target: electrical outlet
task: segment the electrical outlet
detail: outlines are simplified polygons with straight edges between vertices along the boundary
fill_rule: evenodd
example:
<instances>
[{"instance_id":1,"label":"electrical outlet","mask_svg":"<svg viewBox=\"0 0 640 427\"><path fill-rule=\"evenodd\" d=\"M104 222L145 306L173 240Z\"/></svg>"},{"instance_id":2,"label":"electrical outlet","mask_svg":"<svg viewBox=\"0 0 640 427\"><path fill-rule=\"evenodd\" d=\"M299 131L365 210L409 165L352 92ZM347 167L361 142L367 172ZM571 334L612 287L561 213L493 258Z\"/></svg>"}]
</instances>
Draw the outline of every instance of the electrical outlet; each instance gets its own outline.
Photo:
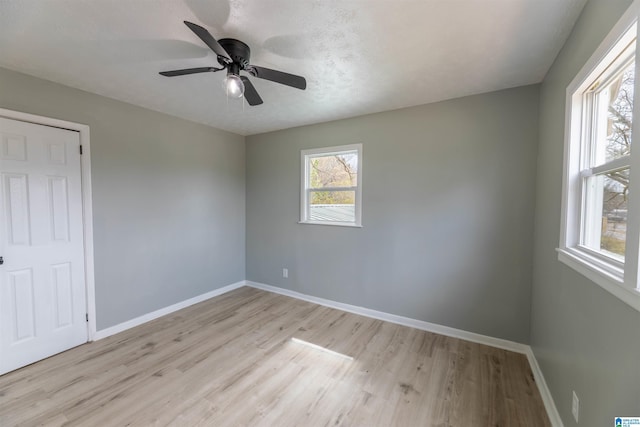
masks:
<instances>
[{"instance_id":1,"label":"electrical outlet","mask_svg":"<svg viewBox=\"0 0 640 427\"><path fill-rule=\"evenodd\" d=\"M573 391L572 398L572 413L576 422L577 424L579 420L579 399L575 391Z\"/></svg>"},{"instance_id":2,"label":"electrical outlet","mask_svg":"<svg viewBox=\"0 0 640 427\"><path fill-rule=\"evenodd\" d=\"M287 268L283 268L282 273L283 278L288 278L288 270Z\"/></svg>"}]
</instances>

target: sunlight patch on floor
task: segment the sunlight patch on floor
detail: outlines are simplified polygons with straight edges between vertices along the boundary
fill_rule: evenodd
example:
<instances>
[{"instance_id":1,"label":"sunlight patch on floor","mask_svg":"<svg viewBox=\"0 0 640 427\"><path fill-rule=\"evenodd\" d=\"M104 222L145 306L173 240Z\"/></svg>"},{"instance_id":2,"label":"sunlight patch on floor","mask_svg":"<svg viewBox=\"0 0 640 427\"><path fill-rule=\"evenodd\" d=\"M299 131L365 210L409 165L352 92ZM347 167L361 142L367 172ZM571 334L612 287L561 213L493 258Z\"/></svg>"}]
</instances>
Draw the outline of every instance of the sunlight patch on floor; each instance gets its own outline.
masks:
<instances>
[{"instance_id":1,"label":"sunlight patch on floor","mask_svg":"<svg viewBox=\"0 0 640 427\"><path fill-rule=\"evenodd\" d=\"M310 348L334 355L347 360L354 361L353 357L340 353L312 343L293 337L291 339L292 342L306 346Z\"/></svg>"}]
</instances>

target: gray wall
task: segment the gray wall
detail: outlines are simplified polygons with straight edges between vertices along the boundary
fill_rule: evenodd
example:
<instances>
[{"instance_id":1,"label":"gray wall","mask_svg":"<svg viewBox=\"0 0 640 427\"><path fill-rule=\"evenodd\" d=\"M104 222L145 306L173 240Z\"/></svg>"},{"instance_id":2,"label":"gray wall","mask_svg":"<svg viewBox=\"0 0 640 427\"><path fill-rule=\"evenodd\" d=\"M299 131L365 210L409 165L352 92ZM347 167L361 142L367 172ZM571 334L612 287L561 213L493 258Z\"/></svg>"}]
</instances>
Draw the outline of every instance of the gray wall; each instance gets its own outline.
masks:
<instances>
[{"instance_id":1,"label":"gray wall","mask_svg":"<svg viewBox=\"0 0 640 427\"><path fill-rule=\"evenodd\" d=\"M621 415L640 415L640 314L573 270L558 262L555 249L558 245L561 214L561 192L566 88L622 14L632 0L592 0L586 6L574 30L541 86L540 117L540 131L535 228L534 282L532 297L532 319L531 342L563 420L567 426L575 425L571 413L571 392L575 389L581 401L580 426L599 427L613 424L613 417Z\"/></svg>"},{"instance_id":2,"label":"gray wall","mask_svg":"<svg viewBox=\"0 0 640 427\"><path fill-rule=\"evenodd\" d=\"M243 137L21 74L0 69L0 107L86 124L90 126L93 191L97 324L99 330L244 279L245 239L245 146Z\"/></svg>"},{"instance_id":3,"label":"gray wall","mask_svg":"<svg viewBox=\"0 0 640 427\"><path fill-rule=\"evenodd\" d=\"M529 334L535 168L538 133L538 86L530 86L444 102L247 137L247 279L337 301L521 342L528 342ZM299 224L300 149L363 143L363 228L353 228ZM282 267L289 268L289 279L282 279Z\"/></svg>"}]
</instances>

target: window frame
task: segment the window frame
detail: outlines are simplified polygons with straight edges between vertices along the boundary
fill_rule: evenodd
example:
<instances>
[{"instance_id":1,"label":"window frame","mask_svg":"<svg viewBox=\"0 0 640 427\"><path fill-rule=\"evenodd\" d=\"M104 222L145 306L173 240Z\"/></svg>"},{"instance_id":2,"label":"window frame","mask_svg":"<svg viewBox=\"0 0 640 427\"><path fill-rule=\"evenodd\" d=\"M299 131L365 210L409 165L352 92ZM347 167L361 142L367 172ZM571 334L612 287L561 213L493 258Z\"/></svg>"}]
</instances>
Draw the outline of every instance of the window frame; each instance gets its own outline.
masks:
<instances>
[{"instance_id":1,"label":"window frame","mask_svg":"<svg viewBox=\"0 0 640 427\"><path fill-rule=\"evenodd\" d=\"M593 142L588 140L593 126L588 122L594 118L590 108L596 95L589 94L589 90L607 69L616 62L625 63L618 58L631 43L635 43L635 72L632 135L640 143L640 48L639 44L640 16L640 0L635 0L566 89L566 101L561 224L558 260L577 271L640 312L640 291L638 280L640 237L640 194L637 190L640 185L640 155L640 148L631 148L631 154L590 167ZM629 167L629 180L626 247L624 261L588 247L581 242L588 226L583 219L589 210L586 204L586 189L583 184L589 176L597 176L619 167Z\"/></svg>"},{"instance_id":2,"label":"window frame","mask_svg":"<svg viewBox=\"0 0 640 427\"><path fill-rule=\"evenodd\" d=\"M300 187L301 191L300 198L300 224L327 225L349 227L362 227L362 143L302 150L301 151L301 180ZM356 186L348 187L331 187L330 190L339 191L355 191L355 222L326 221L309 220L309 193L314 190L309 187L309 159L315 157L332 155L354 151L357 153L358 161L357 181Z\"/></svg>"}]
</instances>

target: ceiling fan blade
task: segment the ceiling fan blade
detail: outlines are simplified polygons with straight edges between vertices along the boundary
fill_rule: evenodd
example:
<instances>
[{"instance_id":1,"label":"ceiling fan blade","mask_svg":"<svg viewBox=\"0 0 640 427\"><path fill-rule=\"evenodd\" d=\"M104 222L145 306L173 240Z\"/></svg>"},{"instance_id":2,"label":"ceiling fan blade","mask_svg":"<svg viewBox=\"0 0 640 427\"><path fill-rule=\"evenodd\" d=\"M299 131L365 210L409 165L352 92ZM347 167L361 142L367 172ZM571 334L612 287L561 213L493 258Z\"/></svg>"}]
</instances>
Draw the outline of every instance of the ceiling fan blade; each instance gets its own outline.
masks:
<instances>
[{"instance_id":1,"label":"ceiling fan blade","mask_svg":"<svg viewBox=\"0 0 640 427\"><path fill-rule=\"evenodd\" d=\"M264 102L261 98L253 85L249 79L245 76L241 76L241 79L245 87L244 96L247 101L249 105L253 106L262 104Z\"/></svg>"},{"instance_id":2,"label":"ceiling fan blade","mask_svg":"<svg viewBox=\"0 0 640 427\"><path fill-rule=\"evenodd\" d=\"M246 69L254 76L259 78L268 80L289 86L303 90L306 89L306 81L304 77L299 76L275 70L263 67L262 67L252 65Z\"/></svg>"},{"instance_id":3,"label":"ceiling fan blade","mask_svg":"<svg viewBox=\"0 0 640 427\"><path fill-rule=\"evenodd\" d=\"M210 72L214 72L219 70L213 67L201 67L197 68L181 69L179 70L165 71L158 73L167 77L172 77L199 73Z\"/></svg>"},{"instance_id":4,"label":"ceiling fan blade","mask_svg":"<svg viewBox=\"0 0 640 427\"><path fill-rule=\"evenodd\" d=\"M206 29L196 24L192 23L188 21L184 21L185 25L187 25L197 36L219 56L221 56L230 60L230 55L226 51Z\"/></svg>"}]
</instances>

